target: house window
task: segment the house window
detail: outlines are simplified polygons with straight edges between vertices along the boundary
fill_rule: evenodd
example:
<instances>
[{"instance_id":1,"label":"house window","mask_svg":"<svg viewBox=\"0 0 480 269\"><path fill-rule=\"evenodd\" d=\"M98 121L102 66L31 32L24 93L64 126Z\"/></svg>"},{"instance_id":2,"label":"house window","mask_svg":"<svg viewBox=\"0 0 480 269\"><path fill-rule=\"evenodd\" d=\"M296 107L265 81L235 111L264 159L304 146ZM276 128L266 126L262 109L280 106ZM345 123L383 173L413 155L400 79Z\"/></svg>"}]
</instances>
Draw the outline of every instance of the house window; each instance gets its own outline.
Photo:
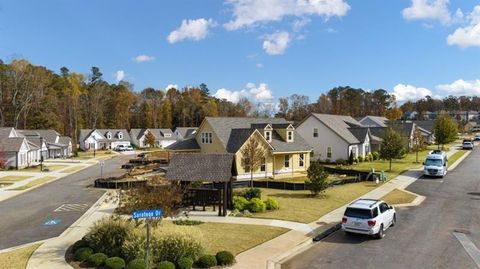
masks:
<instances>
[{"instance_id":1,"label":"house window","mask_svg":"<svg viewBox=\"0 0 480 269\"><path fill-rule=\"evenodd\" d=\"M264 158L262 163L260 167L260 170L261 172L265 172L266 170L266 159Z\"/></svg>"},{"instance_id":2,"label":"house window","mask_svg":"<svg viewBox=\"0 0 480 269\"><path fill-rule=\"evenodd\" d=\"M266 131L264 132L265 136L265 139L269 142L271 142L271 131Z\"/></svg>"},{"instance_id":3,"label":"house window","mask_svg":"<svg viewBox=\"0 0 480 269\"><path fill-rule=\"evenodd\" d=\"M250 173L250 163L249 158L244 158L244 167L245 173Z\"/></svg>"},{"instance_id":4,"label":"house window","mask_svg":"<svg viewBox=\"0 0 480 269\"><path fill-rule=\"evenodd\" d=\"M327 147L327 158L332 158L332 148L331 147Z\"/></svg>"},{"instance_id":5,"label":"house window","mask_svg":"<svg viewBox=\"0 0 480 269\"><path fill-rule=\"evenodd\" d=\"M305 155L304 154L300 154L299 157L299 167L304 167L304 159Z\"/></svg>"},{"instance_id":6,"label":"house window","mask_svg":"<svg viewBox=\"0 0 480 269\"><path fill-rule=\"evenodd\" d=\"M318 128L314 128L313 131L313 137L318 137Z\"/></svg>"},{"instance_id":7,"label":"house window","mask_svg":"<svg viewBox=\"0 0 480 269\"><path fill-rule=\"evenodd\" d=\"M285 168L289 168L290 166L290 157L289 155L285 155L284 158L284 166Z\"/></svg>"},{"instance_id":8,"label":"house window","mask_svg":"<svg viewBox=\"0 0 480 269\"><path fill-rule=\"evenodd\" d=\"M111 140L109 139L113 138L111 137L111 133L107 133L107 139Z\"/></svg>"},{"instance_id":9,"label":"house window","mask_svg":"<svg viewBox=\"0 0 480 269\"><path fill-rule=\"evenodd\" d=\"M119 132L121 133L118 133L118 137L119 139L123 139L123 133Z\"/></svg>"},{"instance_id":10,"label":"house window","mask_svg":"<svg viewBox=\"0 0 480 269\"><path fill-rule=\"evenodd\" d=\"M212 133L202 133L202 143L205 144L212 144Z\"/></svg>"},{"instance_id":11,"label":"house window","mask_svg":"<svg viewBox=\"0 0 480 269\"><path fill-rule=\"evenodd\" d=\"M293 131L287 131L287 142L292 142L293 140Z\"/></svg>"},{"instance_id":12,"label":"house window","mask_svg":"<svg viewBox=\"0 0 480 269\"><path fill-rule=\"evenodd\" d=\"M164 137L171 137L171 134L164 134Z\"/></svg>"}]
</instances>

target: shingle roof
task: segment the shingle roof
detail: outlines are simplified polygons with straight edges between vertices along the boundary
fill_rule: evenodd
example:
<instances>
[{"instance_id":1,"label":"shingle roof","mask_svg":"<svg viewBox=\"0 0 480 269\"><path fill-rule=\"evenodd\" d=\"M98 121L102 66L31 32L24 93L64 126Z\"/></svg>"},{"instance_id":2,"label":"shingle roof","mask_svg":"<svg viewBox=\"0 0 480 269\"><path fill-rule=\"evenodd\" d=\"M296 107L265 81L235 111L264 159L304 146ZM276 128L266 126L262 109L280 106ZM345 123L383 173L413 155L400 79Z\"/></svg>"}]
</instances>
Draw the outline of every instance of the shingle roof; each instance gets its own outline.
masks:
<instances>
[{"instance_id":1,"label":"shingle roof","mask_svg":"<svg viewBox=\"0 0 480 269\"><path fill-rule=\"evenodd\" d=\"M312 147L308 145L308 143L304 140L302 136L298 134L299 133L294 134L294 141L292 142L287 142L282 139L278 133L274 131L272 134L272 142L269 143L273 146L275 152L281 152L302 151L311 151Z\"/></svg>"},{"instance_id":2,"label":"shingle roof","mask_svg":"<svg viewBox=\"0 0 480 269\"><path fill-rule=\"evenodd\" d=\"M48 142L50 143L54 143L58 142L56 140L60 135L57 131L50 129L46 130L32 130L38 133L41 136Z\"/></svg>"},{"instance_id":3,"label":"shingle roof","mask_svg":"<svg viewBox=\"0 0 480 269\"><path fill-rule=\"evenodd\" d=\"M66 136L60 136L59 139L59 144L62 144L67 146L71 143L72 139L70 137Z\"/></svg>"},{"instance_id":4,"label":"shingle roof","mask_svg":"<svg viewBox=\"0 0 480 269\"><path fill-rule=\"evenodd\" d=\"M253 129L232 129L231 134L226 148L227 152L232 153L236 153L245 142L252 134L255 130Z\"/></svg>"},{"instance_id":5,"label":"shingle roof","mask_svg":"<svg viewBox=\"0 0 480 269\"><path fill-rule=\"evenodd\" d=\"M186 150L199 150L200 148L195 138L191 138L189 139L183 140L179 140L176 142L166 147L167 150L179 151Z\"/></svg>"},{"instance_id":6,"label":"shingle roof","mask_svg":"<svg viewBox=\"0 0 480 269\"><path fill-rule=\"evenodd\" d=\"M13 137L9 138L6 138L0 139L0 151L17 152L21 149L22 144L24 143L25 139L24 137Z\"/></svg>"},{"instance_id":7,"label":"shingle roof","mask_svg":"<svg viewBox=\"0 0 480 269\"><path fill-rule=\"evenodd\" d=\"M369 132L368 129L368 127L355 127L353 128L349 128L349 131L361 142L365 141L365 139Z\"/></svg>"},{"instance_id":8,"label":"shingle roof","mask_svg":"<svg viewBox=\"0 0 480 269\"><path fill-rule=\"evenodd\" d=\"M182 139L188 139L193 137L195 132L198 128L199 127L177 127L175 130L175 132L177 132L181 135Z\"/></svg>"},{"instance_id":9,"label":"shingle roof","mask_svg":"<svg viewBox=\"0 0 480 269\"><path fill-rule=\"evenodd\" d=\"M103 136L103 140L108 141L129 141L131 140L129 132L128 133L126 129L81 129L80 134L79 141L84 141L92 132L96 130L97 131ZM113 135L111 139L106 139L106 135L108 131L109 132ZM118 134L120 131L123 135L123 139L118 139Z\"/></svg>"},{"instance_id":10,"label":"shingle roof","mask_svg":"<svg viewBox=\"0 0 480 269\"><path fill-rule=\"evenodd\" d=\"M346 141L351 144L357 144L361 142L355 137L355 135L350 132L349 128L356 127L363 127L361 123L349 116L338 115L322 114L313 113L312 115L320 121L338 135Z\"/></svg>"},{"instance_id":11,"label":"shingle roof","mask_svg":"<svg viewBox=\"0 0 480 269\"><path fill-rule=\"evenodd\" d=\"M12 131L13 127L0 127L0 139L6 138L9 137L9 136Z\"/></svg>"},{"instance_id":12,"label":"shingle roof","mask_svg":"<svg viewBox=\"0 0 480 269\"><path fill-rule=\"evenodd\" d=\"M169 180L178 181L197 181L220 182L225 182L230 181L235 174L234 167L234 154L203 154L199 153L197 154L177 154L173 155L170 161L169 167L166 174L166 178Z\"/></svg>"},{"instance_id":13,"label":"shingle roof","mask_svg":"<svg viewBox=\"0 0 480 269\"><path fill-rule=\"evenodd\" d=\"M371 126L374 127L387 127L387 124L388 120L386 117L376 116L366 116L359 121L359 122L364 125L368 125L365 123L368 122L370 120L376 126Z\"/></svg>"}]
</instances>

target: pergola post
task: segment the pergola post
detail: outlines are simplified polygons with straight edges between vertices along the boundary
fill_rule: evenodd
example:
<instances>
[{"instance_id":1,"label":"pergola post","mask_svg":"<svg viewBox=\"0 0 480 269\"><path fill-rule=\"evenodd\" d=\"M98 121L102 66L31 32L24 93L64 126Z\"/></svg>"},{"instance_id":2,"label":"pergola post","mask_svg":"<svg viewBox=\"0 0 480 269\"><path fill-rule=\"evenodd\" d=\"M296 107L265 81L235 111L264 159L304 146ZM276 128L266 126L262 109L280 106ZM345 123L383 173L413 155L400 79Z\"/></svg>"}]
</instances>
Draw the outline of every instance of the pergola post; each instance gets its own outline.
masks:
<instances>
[{"instance_id":1,"label":"pergola post","mask_svg":"<svg viewBox=\"0 0 480 269\"><path fill-rule=\"evenodd\" d=\"M220 189L218 189L218 216L222 216L223 215L222 212L222 190Z\"/></svg>"},{"instance_id":2,"label":"pergola post","mask_svg":"<svg viewBox=\"0 0 480 269\"><path fill-rule=\"evenodd\" d=\"M227 186L228 184L229 183L225 182L223 184L224 189L223 190L223 216L227 216L227 208L228 190Z\"/></svg>"}]
</instances>

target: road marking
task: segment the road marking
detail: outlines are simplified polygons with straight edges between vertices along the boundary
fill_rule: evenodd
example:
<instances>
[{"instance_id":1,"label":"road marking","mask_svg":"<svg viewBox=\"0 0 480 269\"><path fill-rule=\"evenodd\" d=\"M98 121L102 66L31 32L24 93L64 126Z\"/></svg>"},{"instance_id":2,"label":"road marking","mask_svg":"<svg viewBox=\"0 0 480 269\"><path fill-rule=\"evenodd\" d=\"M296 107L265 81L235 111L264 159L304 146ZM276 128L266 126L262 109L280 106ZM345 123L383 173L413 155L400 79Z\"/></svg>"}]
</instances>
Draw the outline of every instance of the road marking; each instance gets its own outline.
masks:
<instances>
[{"instance_id":1,"label":"road marking","mask_svg":"<svg viewBox=\"0 0 480 269\"><path fill-rule=\"evenodd\" d=\"M80 211L84 211L90 207L88 204L62 204L61 206L54 210L54 212L67 212Z\"/></svg>"},{"instance_id":2,"label":"road marking","mask_svg":"<svg viewBox=\"0 0 480 269\"><path fill-rule=\"evenodd\" d=\"M473 260L476 264L479 269L480 267L480 251L470 239L463 233L453 232L453 234L461 244L469 255Z\"/></svg>"},{"instance_id":3,"label":"road marking","mask_svg":"<svg viewBox=\"0 0 480 269\"><path fill-rule=\"evenodd\" d=\"M52 226L57 225L62 221L59 219L51 219L47 220L44 224L46 226Z\"/></svg>"}]
</instances>

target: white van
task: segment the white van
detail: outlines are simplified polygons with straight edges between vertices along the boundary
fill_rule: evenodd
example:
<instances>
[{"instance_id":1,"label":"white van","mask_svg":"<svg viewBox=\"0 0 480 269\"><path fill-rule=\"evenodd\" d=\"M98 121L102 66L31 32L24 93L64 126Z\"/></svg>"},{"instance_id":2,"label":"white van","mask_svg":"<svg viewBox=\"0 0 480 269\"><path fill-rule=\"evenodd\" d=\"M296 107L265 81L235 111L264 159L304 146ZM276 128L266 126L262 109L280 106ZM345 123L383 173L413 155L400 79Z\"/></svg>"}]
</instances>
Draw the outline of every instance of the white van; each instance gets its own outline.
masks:
<instances>
[{"instance_id":1,"label":"white van","mask_svg":"<svg viewBox=\"0 0 480 269\"><path fill-rule=\"evenodd\" d=\"M431 152L427 156L424 163L424 176L428 176L441 177L445 176L447 174L448 164L447 156L446 156L445 152L444 152L440 150L435 150Z\"/></svg>"}]
</instances>

